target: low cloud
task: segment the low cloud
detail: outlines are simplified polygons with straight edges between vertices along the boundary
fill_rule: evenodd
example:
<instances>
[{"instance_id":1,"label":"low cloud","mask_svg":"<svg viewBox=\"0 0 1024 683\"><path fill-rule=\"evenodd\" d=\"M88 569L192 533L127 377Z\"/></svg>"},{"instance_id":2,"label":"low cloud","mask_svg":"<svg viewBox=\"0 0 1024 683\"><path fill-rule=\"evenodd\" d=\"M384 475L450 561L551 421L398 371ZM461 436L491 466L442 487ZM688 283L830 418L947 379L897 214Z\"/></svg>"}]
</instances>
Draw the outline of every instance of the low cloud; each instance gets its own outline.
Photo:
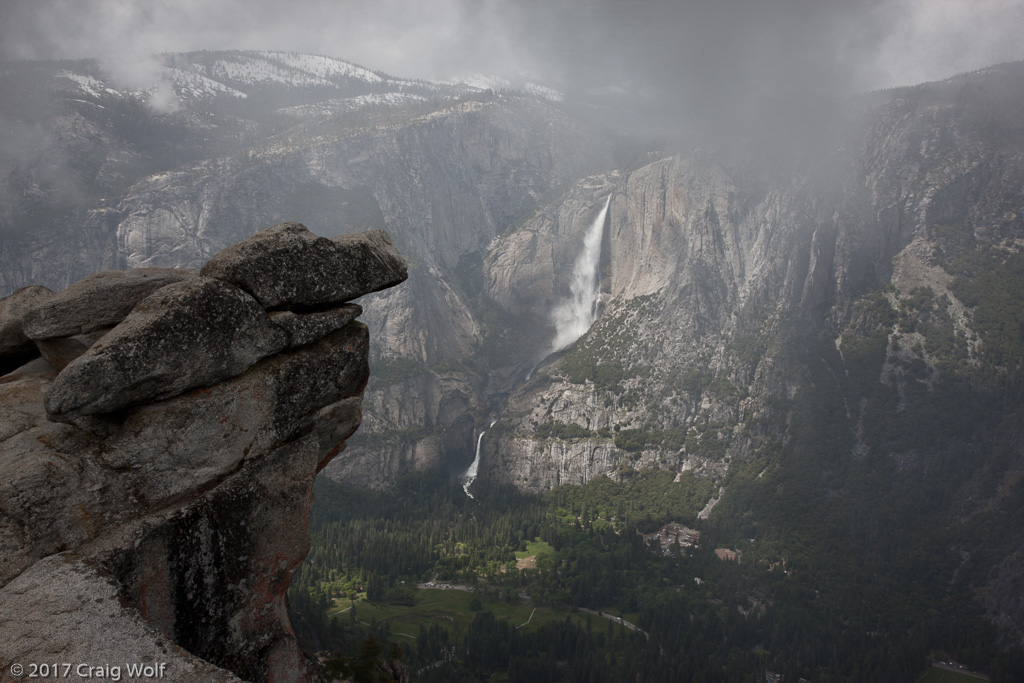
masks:
<instances>
[{"instance_id":1,"label":"low cloud","mask_svg":"<svg viewBox=\"0 0 1024 683\"><path fill-rule=\"evenodd\" d=\"M148 56L154 53L209 49L271 49L329 54L400 76L442 79L473 72L494 73L520 83L525 77L577 92L608 88L632 93L666 126L723 126L761 120L796 120L826 106L829 99L853 92L938 79L998 62L1024 58L1024 48L1017 34L1024 23L1024 4L1019 0L590 0L293 0L188 0L141 2L130 0L6 0L0 9L0 59L41 59L95 57L119 82L140 90L159 82L157 63ZM152 99L154 106L173 106L165 88Z\"/></svg>"},{"instance_id":2,"label":"low cloud","mask_svg":"<svg viewBox=\"0 0 1024 683\"><path fill-rule=\"evenodd\" d=\"M813 83L842 75L843 87L870 88L938 78L999 61L1024 58L1018 34L1024 22L1024 4L1017 0L702 0L438 0L426 4L417 0L188 0L141 2L130 0L6 0L0 8L0 59L98 58L130 82L145 75L147 54L202 49L281 49L321 53L351 59L398 75L440 78L467 71L524 74L583 82L645 80L645 72L693 87L729 88L727 79L741 77L734 87L777 87L781 76Z\"/></svg>"},{"instance_id":3,"label":"low cloud","mask_svg":"<svg viewBox=\"0 0 1024 683\"><path fill-rule=\"evenodd\" d=\"M974 70L1002 62L1024 59L1024 47L1020 35L1024 22L1024 4L1018 0L903 0L881 4L869 15L877 37L868 53L854 48L848 58L863 57L860 79L864 87L889 87L942 79L954 74Z\"/></svg>"}]
</instances>

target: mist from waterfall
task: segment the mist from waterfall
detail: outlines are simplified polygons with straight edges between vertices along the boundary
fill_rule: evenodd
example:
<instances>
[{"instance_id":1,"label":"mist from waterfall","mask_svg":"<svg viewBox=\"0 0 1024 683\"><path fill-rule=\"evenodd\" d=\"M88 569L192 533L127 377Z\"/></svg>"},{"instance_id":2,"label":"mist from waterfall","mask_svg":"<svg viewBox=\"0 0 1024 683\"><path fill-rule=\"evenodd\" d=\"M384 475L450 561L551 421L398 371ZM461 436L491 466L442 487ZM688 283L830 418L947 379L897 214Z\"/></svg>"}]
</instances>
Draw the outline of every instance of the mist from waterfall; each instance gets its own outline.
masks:
<instances>
[{"instance_id":1,"label":"mist from waterfall","mask_svg":"<svg viewBox=\"0 0 1024 683\"><path fill-rule=\"evenodd\" d=\"M482 430L478 437L474 459L461 478L464 480L463 488L467 496L474 499L476 498L470 493L469 488L477 477L478 470L480 459L482 441L483 437L487 430ZM497 420L491 422L488 428L493 427Z\"/></svg>"},{"instance_id":2,"label":"mist from waterfall","mask_svg":"<svg viewBox=\"0 0 1024 683\"><path fill-rule=\"evenodd\" d=\"M600 292L599 268L603 230L611 199L610 194L603 207L585 234L583 250L575 262L570 287L570 297L557 305L551 313L556 332L549 353L560 350L570 345L587 332L596 319L598 299Z\"/></svg>"}]
</instances>

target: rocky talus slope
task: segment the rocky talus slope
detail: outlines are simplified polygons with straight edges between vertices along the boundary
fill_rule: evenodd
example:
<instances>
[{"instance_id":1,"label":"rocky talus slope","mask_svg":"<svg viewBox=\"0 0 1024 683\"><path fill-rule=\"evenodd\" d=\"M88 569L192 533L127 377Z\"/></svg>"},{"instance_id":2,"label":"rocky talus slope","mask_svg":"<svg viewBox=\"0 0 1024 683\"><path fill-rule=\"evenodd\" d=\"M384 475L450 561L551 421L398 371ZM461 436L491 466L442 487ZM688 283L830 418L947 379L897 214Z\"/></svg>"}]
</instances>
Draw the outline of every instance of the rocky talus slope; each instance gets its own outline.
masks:
<instances>
[{"instance_id":1,"label":"rocky talus slope","mask_svg":"<svg viewBox=\"0 0 1024 683\"><path fill-rule=\"evenodd\" d=\"M292 222L274 226L214 255L201 269L146 269L98 273L56 294L41 287L23 288L0 302L0 357L7 365L0 386L0 679L41 672L33 665L69 663L71 677L105 666L104 677L128 676L128 666L151 665L169 681L312 681L320 675L298 649L287 615L284 592L309 547L308 524L313 479L359 426L361 397L368 377L368 329L355 319L362 309L349 300L405 281L406 265L383 230L325 239Z\"/></svg>"}]
</instances>

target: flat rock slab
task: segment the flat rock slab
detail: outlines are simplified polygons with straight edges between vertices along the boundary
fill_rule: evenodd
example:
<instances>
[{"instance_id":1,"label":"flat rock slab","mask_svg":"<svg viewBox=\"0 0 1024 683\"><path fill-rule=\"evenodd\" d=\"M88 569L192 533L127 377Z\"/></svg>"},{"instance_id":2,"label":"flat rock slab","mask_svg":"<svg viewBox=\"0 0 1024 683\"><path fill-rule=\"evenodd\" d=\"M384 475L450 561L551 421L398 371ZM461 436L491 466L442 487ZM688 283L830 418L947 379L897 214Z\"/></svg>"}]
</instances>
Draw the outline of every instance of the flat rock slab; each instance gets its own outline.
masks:
<instances>
[{"instance_id":1,"label":"flat rock slab","mask_svg":"<svg viewBox=\"0 0 1024 683\"><path fill-rule=\"evenodd\" d=\"M205 386L240 374L258 361L283 349L287 342L286 332L271 322L266 313L252 297L234 286L216 279L199 277L165 286L140 302L120 324L60 372L45 397L44 404L50 420L64 421L84 415L99 414L142 403L169 398L192 388Z\"/></svg>"},{"instance_id":2,"label":"flat rock slab","mask_svg":"<svg viewBox=\"0 0 1024 683\"><path fill-rule=\"evenodd\" d=\"M362 308L356 304L346 304L339 308L309 313L297 313L290 311L274 311L269 314L272 322L282 328L288 335L288 350L309 344L343 327L356 318L362 313Z\"/></svg>"},{"instance_id":3,"label":"flat rock slab","mask_svg":"<svg viewBox=\"0 0 1024 683\"><path fill-rule=\"evenodd\" d=\"M299 223L283 223L258 232L246 240L226 248L211 258L200 271L202 275L221 279L236 285L249 293L265 308L300 308L344 303L360 296L399 284L407 278L406 264L386 232L379 230L327 238L317 236Z\"/></svg>"},{"instance_id":4,"label":"flat rock slab","mask_svg":"<svg viewBox=\"0 0 1024 683\"><path fill-rule=\"evenodd\" d=\"M124 271L104 271L85 278L38 304L24 315L23 326L26 336L35 340L78 335L117 325L127 316L137 303L158 289L173 283L194 279L198 273L192 269L156 268L144 268Z\"/></svg>"}]
</instances>

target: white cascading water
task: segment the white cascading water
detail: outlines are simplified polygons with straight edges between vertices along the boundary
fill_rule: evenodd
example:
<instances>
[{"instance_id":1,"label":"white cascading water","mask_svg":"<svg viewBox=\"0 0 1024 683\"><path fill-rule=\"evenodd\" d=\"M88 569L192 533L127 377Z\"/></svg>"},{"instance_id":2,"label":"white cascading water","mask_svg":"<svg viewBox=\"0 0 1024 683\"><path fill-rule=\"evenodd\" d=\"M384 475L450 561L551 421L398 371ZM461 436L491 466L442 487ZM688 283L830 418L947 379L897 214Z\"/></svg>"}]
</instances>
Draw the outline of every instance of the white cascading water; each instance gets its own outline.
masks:
<instances>
[{"instance_id":1,"label":"white cascading water","mask_svg":"<svg viewBox=\"0 0 1024 683\"><path fill-rule=\"evenodd\" d=\"M476 446L476 450L474 459L469 467L463 475L464 484L463 487L467 496L474 499L476 498L470 493L469 488L475 480L477 476L480 458L482 439L487 430L482 430L478 438ZM493 427L497 420L491 422L488 428Z\"/></svg>"},{"instance_id":2,"label":"white cascading water","mask_svg":"<svg viewBox=\"0 0 1024 683\"><path fill-rule=\"evenodd\" d=\"M604 206L584 236L584 248L574 264L572 280L570 286L571 297L557 305L552 313L552 319L555 326L556 334L551 346L550 353L566 348L588 331L596 319L600 285L598 274L603 230L612 195L609 195Z\"/></svg>"}]
</instances>

